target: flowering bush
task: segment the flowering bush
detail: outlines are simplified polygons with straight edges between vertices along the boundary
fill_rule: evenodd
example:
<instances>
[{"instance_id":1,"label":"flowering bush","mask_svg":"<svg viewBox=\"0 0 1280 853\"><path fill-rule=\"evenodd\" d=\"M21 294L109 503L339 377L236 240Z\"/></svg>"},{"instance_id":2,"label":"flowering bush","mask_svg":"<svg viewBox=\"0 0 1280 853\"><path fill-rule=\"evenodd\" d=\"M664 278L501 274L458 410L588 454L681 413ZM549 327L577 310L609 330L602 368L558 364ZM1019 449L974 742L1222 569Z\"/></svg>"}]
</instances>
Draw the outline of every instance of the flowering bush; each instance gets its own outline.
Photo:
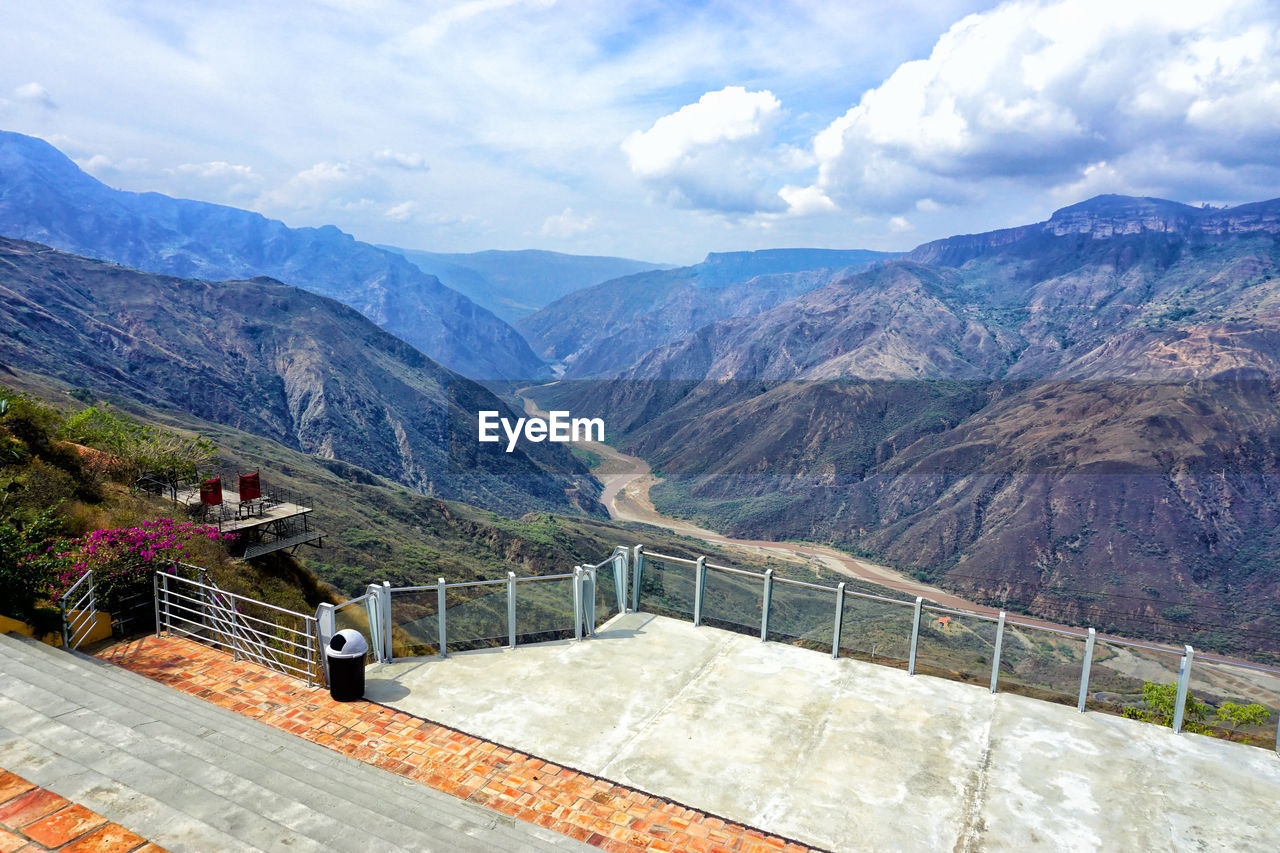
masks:
<instances>
[{"instance_id":1,"label":"flowering bush","mask_svg":"<svg viewBox=\"0 0 1280 853\"><path fill-rule=\"evenodd\" d=\"M150 573L158 564L190 558L189 545L194 538L203 538L217 543L233 538L234 534L221 534L216 527L161 518L133 527L101 529L65 544L71 547L54 555L52 548L49 553L63 561L64 568L59 572L51 600L55 602L90 569L94 572L94 581L103 609L110 609L120 596L145 584Z\"/></svg>"}]
</instances>

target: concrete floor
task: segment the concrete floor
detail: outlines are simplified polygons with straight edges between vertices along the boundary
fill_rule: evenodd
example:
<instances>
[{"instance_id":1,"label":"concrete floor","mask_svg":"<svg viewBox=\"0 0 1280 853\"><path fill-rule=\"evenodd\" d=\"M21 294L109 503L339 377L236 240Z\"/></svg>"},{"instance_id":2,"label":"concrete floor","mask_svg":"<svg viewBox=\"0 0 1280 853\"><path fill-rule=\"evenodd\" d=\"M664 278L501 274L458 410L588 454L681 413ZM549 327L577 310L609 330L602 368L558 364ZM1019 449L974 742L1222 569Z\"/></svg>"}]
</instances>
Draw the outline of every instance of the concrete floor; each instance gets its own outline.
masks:
<instances>
[{"instance_id":1,"label":"concrete floor","mask_svg":"<svg viewBox=\"0 0 1280 853\"><path fill-rule=\"evenodd\" d=\"M1253 850L1274 853L1280 846L1280 757L1276 753L1097 713L1079 714L1072 708L883 667L645 614L619 616L595 639L411 660L369 668L368 698L565 765L804 842L837 850Z\"/></svg>"}]
</instances>

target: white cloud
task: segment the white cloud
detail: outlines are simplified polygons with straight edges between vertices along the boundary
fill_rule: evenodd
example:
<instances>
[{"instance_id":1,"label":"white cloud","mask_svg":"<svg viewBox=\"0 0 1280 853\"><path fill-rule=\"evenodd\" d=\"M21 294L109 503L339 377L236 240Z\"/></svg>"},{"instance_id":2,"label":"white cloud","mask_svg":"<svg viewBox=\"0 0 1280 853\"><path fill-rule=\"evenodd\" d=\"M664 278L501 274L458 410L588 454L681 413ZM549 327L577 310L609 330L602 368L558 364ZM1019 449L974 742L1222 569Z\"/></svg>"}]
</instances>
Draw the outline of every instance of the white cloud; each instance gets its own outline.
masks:
<instances>
[{"instance_id":1,"label":"white cloud","mask_svg":"<svg viewBox=\"0 0 1280 853\"><path fill-rule=\"evenodd\" d=\"M102 180L107 180L125 173L134 173L145 172L150 169L150 162L144 158L127 158L115 159L103 154L97 153L86 159L78 158L75 161L84 171Z\"/></svg>"},{"instance_id":2,"label":"white cloud","mask_svg":"<svg viewBox=\"0 0 1280 853\"><path fill-rule=\"evenodd\" d=\"M544 237L567 238L589 230L596 220L593 216L579 216L570 208L566 208L562 213L547 217L541 226L540 234Z\"/></svg>"},{"instance_id":3,"label":"white cloud","mask_svg":"<svg viewBox=\"0 0 1280 853\"><path fill-rule=\"evenodd\" d=\"M30 82L14 88L13 95L18 99L36 104L49 109L56 109L57 105L46 87L36 82Z\"/></svg>"},{"instance_id":4,"label":"white cloud","mask_svg":"<svg viewBox=\"0 0 1280 853\"><path fill-rule=\"evenodd\" d=\"M321 161L297 173L286 182L263 193L256 202L263 208L313 213L338 210L347 212L376 209L376 199L385 195L385 186L362 167L349 162Z\"/></svg>"},{"instance_id":5,"label":"white cloud","mask_svg":"<svg viewBox=\"0 0 1280 853\"><path fill-rule=\"evenodd\" d=\"M1014 181L1025 190L1050 189L1083 181L1095 183L1102 172L1085 173L1090 166L1107 160L1111 175L1138 188L1186 191L1179 183L1195 174L1203 181L1216 164L1254 163L1280 170L1280 35L1275 8L1254 0L1224 0L1214 3L1143 0L1058 0L1054 3L1019 0L957 22L937 42L928 58L906 63L814 138L813 151L819 165L815 187L844 208L894 212L909 211L923 199L955 204L973 200L990 180ZM1157 160L1165 165L1158 174L1149 167Z\"/></svg>"},{"instance_id":6,"label":"white cloud","mask_svg":"<svg viewBox=\"0 0 1280 853\"><path fill-rule=\"evenodd\" d=\"M212 161L214 162L181 164L174 169L178 173L208 179L247 181L260 180L251 167L245 165L233 164L222 161Z\"/></svg>"},{"instance_id":7,"label":"white cloud","mask_svg":"<svg viewBox=\"0 0 1280 853\"><path fill-rule=\"evenodd\" d=\"M373 153L373 160L376 165L389 166L409 171L429 171L429 163L423 154L397 152L390 149L383 149Z\"/></svg>"},{"instance_id":8,"label":"white cloud","mask_svg":"<svg viewBox=\"0 0 1280 853\"><path fill-rule=\"evenodd\" d=\"M815 186L801 187L786 185L777 193L787 205L789 214L800 216L828 213L836 211L837 207L827 195L819 188Z\"/></svg>"},{"instance_id":9,"label":"white cloud","mask_svg":"<svg viewBox=\"0 0 1280 853\"><path fill-rule=\"evenodd\" d=\"M167 171L174 176L176 182L170 188L172 192L185 196L213 201L240 203L250 201L261 192L265 180L249 166L221 161L181 164Z\"/></svg>"},{"instance_id":10,"label":"white cloud","mask_svg":"<svg viewBox=\"0 0 1280 853\"><path fill-rule=\"evenodd\" d=\"M406 222L412 219L418 207L417 202L411 201L404 201L389 208L384 212L384 217L392 221L401 223Z\"/></svg>"},{"instance_id":11,"label":"white cloud","mask_svg":"<svg viewBox=\"0 0 1280 853\"><path fill-rule=\"evenodd\" d=\"M751 92L739 86L730 86L716 92L707 92L697 101L659 119L646 131L633 133L621 144L632 171L671 205L729 213L752 213L779 209L783 206L770 184L777 180L774 174L783 155L771 149L770 131L782 114L781 102L768 90Z\"/></svg>"}]
</instances>

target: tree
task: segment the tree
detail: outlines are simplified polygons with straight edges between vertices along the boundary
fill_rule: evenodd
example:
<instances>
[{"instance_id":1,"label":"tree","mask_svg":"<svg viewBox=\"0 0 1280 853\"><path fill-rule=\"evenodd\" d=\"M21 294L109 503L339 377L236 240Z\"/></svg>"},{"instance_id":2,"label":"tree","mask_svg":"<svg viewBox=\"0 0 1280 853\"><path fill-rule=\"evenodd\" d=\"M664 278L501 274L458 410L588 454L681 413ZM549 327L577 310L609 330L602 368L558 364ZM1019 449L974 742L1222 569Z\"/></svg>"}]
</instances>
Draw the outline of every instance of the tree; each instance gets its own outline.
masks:
<instances>
[{"instance_id":1,"label":"tree","mask_svg":"<svg viewBox=\"0 0 1280 853\"><path fill-rule=\"evenodd\" d=\"M1164 684L1145 682L1142 691L1146 709L1130 707L1124 709L1123 713L1125 717L1147 721L1158 725L1172 727L1178 686L1174 683ZM1211 707L1188 692L1185 699L1183 709L1183 730L1204 734L1210 734L1208 727L1204 724Z\"/></svg>"},{"instance_id":2,"label":"tree","mask_svg":"<svg viewBox=\"0 0 1280 853\"><path fill-rule=\"evenodd\" d=\"M1217 717L1224 722L1229 722L1235 731L1247 726L1261 725L1270 717L1270 713L1262 704L1252 703L1244 706L1227 700L1217 709Z\"/></svg>"},{"instance_id":3,"label":"tree","mask_svg":"<svg viewBox=\"0 0 1280 853\"><path fill-rule=\"evenodd\" d=\"M108 408L90 407L70 417L63 429L63 435L69 440L92 447L119 458L127 474L136 479L144 474L149 474L164 482L172 484L194 477L199 466L208 462L214 454L215 446L207 440L199 437L186 437L171 431L137 422Z\"/></svg>"}]
</instances>

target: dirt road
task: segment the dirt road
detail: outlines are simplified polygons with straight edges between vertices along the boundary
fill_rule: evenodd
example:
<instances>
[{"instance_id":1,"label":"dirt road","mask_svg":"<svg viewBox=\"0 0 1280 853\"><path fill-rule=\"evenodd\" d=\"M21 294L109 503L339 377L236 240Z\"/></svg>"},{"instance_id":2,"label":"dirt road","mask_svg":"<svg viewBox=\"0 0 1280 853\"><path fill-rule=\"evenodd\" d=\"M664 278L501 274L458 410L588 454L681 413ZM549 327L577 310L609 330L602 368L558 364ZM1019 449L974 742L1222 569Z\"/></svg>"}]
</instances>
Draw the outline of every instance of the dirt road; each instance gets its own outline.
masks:
<instances>
[{"instance_id":1,"label":"dirt road","mask_svg":"<svg viewBox=\"0 0 1280 853\"><path fill-rule=\"evenodd\" d=\"M698 538L732 550L738 550L757 557L768 556L799 564L806 564L820 572L868 581L949 607L959 608L993 615L997 610L971 602L883 566L854 558L847 554L825 546L731 538L681 519L665 516L655 508L649 496L650 489L657 482L648 463L642 459L625 454L606 444L595 442L580 442L575 445L598 456L601 461L591 471L604 487L600 500L614 520L645 523L677 533ZM529 387L516 392L523 402L525 414L537 417L547 417L547 413L525 394Z\"/></svg>"}]
</instances>

